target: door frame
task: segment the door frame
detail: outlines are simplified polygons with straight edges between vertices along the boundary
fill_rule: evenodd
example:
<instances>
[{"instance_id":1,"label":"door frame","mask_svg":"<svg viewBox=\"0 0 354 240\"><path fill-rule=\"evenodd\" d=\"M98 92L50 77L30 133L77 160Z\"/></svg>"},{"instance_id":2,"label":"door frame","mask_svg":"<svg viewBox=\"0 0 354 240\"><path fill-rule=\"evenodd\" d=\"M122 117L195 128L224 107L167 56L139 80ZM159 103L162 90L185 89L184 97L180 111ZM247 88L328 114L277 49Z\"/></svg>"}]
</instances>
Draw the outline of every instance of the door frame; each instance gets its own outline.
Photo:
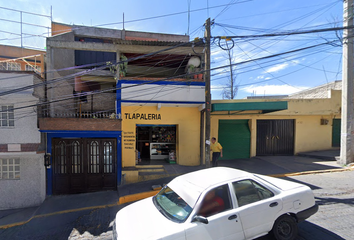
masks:
<instances>
[{"instance_id":1,"label":"door frame","mask_svg":"<svg viewBox=\"0 0 354 240\"><path fill-rule=\"evenodd\" d=\"M50 130L42 130L40 131L46 134L47 143L46 148L46 153L52 156L52 139L55 138L113 138L117 139L116 141L117 145L117 149L116 154L117 154L116 161L116 171L117 187L121 184L122 178L122 159L121 155L122 151L121 149L122 143L122 136L121 131L74 131ZM51 156L50 161L50 166L46 167L46 195L48 196L53 195L53 160Z\"/></svg>"}]
</instances>

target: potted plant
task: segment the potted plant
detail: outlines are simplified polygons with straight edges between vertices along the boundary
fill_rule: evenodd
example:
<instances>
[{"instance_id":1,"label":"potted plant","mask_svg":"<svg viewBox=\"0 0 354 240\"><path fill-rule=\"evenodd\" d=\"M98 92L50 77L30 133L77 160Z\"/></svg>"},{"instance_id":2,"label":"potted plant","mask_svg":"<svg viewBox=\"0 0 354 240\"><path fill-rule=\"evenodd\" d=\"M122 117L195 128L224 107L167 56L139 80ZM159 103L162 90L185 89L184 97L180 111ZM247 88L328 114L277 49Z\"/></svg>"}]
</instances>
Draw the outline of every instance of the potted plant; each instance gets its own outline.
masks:
<instances>
[{"instance_id":1,"label":"potted plant","mask_svg":"<svg viewBox=\"0 0 354 240\"><path fill-rule=\"evenodd\" d=\"M189 78L192 78L192 73L196 72L195 71L195 66L192 64L188 66L188 72L189 76L188 74ZM197 78L197 75L194 75L194 78Z\"/></svg>"}]
</instances>

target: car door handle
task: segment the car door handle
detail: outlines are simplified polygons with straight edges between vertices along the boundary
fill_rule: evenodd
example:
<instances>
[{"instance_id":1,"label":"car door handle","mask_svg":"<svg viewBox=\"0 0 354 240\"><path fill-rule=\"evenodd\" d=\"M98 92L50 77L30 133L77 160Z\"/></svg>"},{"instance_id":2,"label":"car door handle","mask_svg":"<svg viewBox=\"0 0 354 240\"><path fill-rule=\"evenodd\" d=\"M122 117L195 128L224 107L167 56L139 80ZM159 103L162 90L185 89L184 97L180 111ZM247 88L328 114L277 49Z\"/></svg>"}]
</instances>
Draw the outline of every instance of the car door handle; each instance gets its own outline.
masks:
<instances>
[{"instance_id":1,"label":"car door handle","mask_svg":"<svg viewBox=\"0 0 354 240\"><path fill-rule=\"evenodd\" d=\"M237 218L237 215L232 215L228 217L228 220L232 220Z\"/></svg>"},{"instance_id":2,"label":"car door handle","mask_svg":"<svg viewBox=\"0 0 354 240\"><path fill-rule=\"evenodd\" d=\"M269 205L270 207L274 207L278 205L278 202L274 202Z\"/></svg>"}]
</instances>

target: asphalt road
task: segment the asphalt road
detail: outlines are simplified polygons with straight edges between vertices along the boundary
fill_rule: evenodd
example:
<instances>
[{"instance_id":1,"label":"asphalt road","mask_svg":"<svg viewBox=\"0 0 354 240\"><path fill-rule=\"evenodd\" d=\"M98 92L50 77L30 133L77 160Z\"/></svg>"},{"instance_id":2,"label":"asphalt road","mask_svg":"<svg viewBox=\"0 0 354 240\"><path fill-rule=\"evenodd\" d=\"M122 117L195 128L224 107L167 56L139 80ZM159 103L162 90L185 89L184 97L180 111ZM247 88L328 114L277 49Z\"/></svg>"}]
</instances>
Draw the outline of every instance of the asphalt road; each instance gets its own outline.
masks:
<instances>
[{"instance_id":1,"label":"asphalt road","mask_svg":"<svg viewBox=\"0 0 354 240\"><path fill-rule=\"evenodd\" d=\"M298 240L336 240L343 239L347 240L354 239L354 229L353 225L354 221L354 171L348 172L328 173L309 175L305 175L288 178L290 180L300 182L310 186L313 190L319 207L319 211L305 222L299 224L299 233ZM117 211L128 204L100 209L82 211L55 215L41 218L37 218L24 225L5 229L0 229L0 240L33 239L68 239L72 240L81 239L97 239L102 240L111 239L112 230L111 225ZM257 240L271 240L271 236L265 236ZM131 226L133 232L138 230L140 226Z\"/></svg>"}]
</instances>

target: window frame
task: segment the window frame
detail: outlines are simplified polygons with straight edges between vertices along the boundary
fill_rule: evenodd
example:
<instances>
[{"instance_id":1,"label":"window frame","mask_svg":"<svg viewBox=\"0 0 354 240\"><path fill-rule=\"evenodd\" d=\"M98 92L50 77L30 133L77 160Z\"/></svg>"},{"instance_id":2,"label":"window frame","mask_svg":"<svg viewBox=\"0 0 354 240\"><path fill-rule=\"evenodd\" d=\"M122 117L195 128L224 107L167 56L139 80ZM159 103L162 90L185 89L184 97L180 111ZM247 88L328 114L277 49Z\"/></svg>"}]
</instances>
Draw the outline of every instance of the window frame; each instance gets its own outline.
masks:
<instances>
[{"instance_id":1,"label":"window frame","mask_svg":"<svg viewBox=\"0 0 354 240\"><path fill-rule=\"evenodd\" d=\"M21 162L20 158L0 158L0 180L20 180L21 178ZM5 172L7 174L7 178L3 178ZM10 173L12 173L13 178L10 178ZM12 164L10 164L10 160L12 160ZM7 170L3 170L6 166ZM4 166L4 161L6 161L6 163ZM12 169L10 172L10 167L12 167ZM16 170L16 167L18 167L18 170ZM15 162L19 161L18 162L18 163Z\"/></svg>"},{"instance_id":2,"label":"window frame","mask_svg":"<svg viewBox=\"0 0 354 240\"><path fill-rule=\"evenodd\" d=\"M247 207L252 204L254 204L274 197L279 193L275 191L274 190L274 189L268 186L266 186L261 182L254 180L256 179L249 178L245 178L247 179L238 179L238 180L230 182L230 191L232 195L233 200L235 204L235 208L241 208L246 206ZM258 185L267 190L273 194L272 196L267 198L263 198L259 200L249 203L245 204L241 206L239 204L239 200L238 200L234 186L234 183L236 182L240 182L243 181L249 181Z\"/></svg>"},{"instance_id":3,"label":"window frame","mask_svg":"<svg viewBox=\"0 0 354 240\"><path fill-rule=\"evenodd\" d=\"M37 65L32 65L34 66L27 64L25 66L25 71L28 71L41 72L41 67Z\"/></svg>"},{"instance_id":4,"label":"window frame","mask_svg":"<svg viewBox=\"0 0 354 240\"><path fill-rule=\"evenodd\" d=\"M229 199L229 207L227 210L226 208L223 210L217 213L211 215L206 218L211 218L218 215L219 214L235 209L234 199L230 188L230 184L229 182L225 182L221 184L218 184L220 185L210 187L203 192L202 195L200 195L197 205L195 206L193 211L195 211L193 215L193 217L196 216L200 216L199 213L200 208L202 207L205 196L212 190L215 190L220 187L226 186L227 188L228 195ZM224 198L223 200L225 200ZM224 203L225 205L225 202Z\"/></svg>"},{"instance_id":5,"label":"window frame","mask_svg":"<svg viewBox=\"0 0 354 240\"><path fill-rule=\"evenodd\" d=\"M0 116L0 128L14 128L15 126L15 116L14 105L12 104L3 104L5 105L0 105L0 111L1 109ZM7 123L7 125L5 126L3 126L3 121L6 121ZM7 109L7 110L3 112L3 107L6 107ZM13 118L10 118L10 114L12 113L13 114ZM13 125L11 127L10 124L12 121ZM3 118L4 114L6 117L7 118Z\"/></svg>"}]
</instances>

